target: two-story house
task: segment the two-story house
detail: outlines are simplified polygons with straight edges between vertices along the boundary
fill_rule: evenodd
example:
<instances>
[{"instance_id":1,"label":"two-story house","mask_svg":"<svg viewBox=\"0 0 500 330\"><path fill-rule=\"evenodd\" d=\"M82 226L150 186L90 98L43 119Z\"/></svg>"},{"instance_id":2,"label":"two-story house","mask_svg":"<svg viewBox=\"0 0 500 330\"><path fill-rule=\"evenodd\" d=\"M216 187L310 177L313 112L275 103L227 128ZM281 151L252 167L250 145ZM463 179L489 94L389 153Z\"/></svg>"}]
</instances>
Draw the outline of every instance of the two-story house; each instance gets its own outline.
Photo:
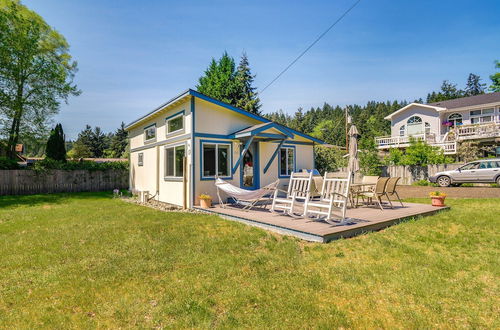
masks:
<instances>
[{"instance_id":1,"label":"two-story house","mask_svg":"<svg viewBox=\"0 0 500 330\"><path fill-rule=\"evenodd\" d=\"M384 118L391 121L391 136L376 137L376 143L379 150L386 150L393 148L403 148L408 146L411 137L442 148L446 154L455 154L459 144L465 141L474 141L484 145L496 147L500 146L500 92L496 92L427 104L411 103Z\"/></svg>"}]
</instances>

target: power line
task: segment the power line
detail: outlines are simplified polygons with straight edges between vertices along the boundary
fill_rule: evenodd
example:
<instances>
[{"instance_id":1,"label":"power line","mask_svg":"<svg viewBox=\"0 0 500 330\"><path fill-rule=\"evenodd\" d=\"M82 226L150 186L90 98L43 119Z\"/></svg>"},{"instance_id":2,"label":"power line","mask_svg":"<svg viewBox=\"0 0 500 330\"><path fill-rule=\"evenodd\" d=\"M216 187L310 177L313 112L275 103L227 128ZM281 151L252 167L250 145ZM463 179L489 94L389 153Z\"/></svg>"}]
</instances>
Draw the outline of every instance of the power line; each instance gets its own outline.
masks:
<instances>
[{"instance_id":1,"label":"power line","mask_svg":"<svg viewBox=\"0 0 500 330\"><path fill-rule=\"evenodd\" d=\"M358 0L349 8L331 25L317 38L297 57L283 70L269 83L260 91L260 95L261 94L278 79L293 65L310 49L338 23L362 0Z\"/></svg>"}]
</instances>

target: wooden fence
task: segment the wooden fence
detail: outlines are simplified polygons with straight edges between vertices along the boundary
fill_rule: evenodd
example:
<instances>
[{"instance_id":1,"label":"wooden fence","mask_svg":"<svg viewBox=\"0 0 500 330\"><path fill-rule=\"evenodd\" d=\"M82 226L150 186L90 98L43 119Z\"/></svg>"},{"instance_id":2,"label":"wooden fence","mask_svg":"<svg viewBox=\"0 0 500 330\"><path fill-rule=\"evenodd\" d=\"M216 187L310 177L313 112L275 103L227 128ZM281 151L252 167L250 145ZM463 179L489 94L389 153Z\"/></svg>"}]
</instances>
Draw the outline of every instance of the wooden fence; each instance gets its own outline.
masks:
<instances>
[{"instance_id":1,"label":"wooden fence","mask_svg":"<svg viewBox=\"0 0 500 330\"><path fill-rule=\"evenodd\" d=\"M129 185L129 181L128 170L111 169L100 171L76 170L67 171L65 170L52 170L45 173L40 173L30 170L0 170L0 195L19 195L45 193L97 191L103 191L116 189L127 189Z\"/></svg>"},{"instance_id":2,"label":"wooden fence","mask_svg":"<svg viewBox=\"0 0 500 330\"><path fill-rule=\"evenodd\" d=\"M428 180L429 177L439 172L458 169L457 168L465 164L440 164L438 165L416 166L381 166L382 176L397 177L402 177L398 184L406 185L410 185L415 182L421 180ZM358 172L355 177L355 181L361 179L362 175ZM342 168L338 173L347 173L347 168Z\"/></svg>"}]
</instances>

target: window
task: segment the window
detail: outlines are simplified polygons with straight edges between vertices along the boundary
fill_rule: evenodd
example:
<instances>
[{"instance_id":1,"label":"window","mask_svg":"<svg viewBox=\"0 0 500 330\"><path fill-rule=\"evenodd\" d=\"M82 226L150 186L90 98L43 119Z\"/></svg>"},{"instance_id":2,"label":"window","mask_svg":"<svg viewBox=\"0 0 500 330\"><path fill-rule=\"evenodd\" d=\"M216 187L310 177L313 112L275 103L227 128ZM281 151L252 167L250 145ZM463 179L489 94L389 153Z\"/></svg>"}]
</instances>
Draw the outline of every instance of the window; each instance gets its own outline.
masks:
<instances>
[{"instance_id":1,"label":"window","mask_svg":"<svg viewBox=\"0 0 500 330\"><path fill-rule=\"evenodd\" d=\"M481 162L480 167L480 169L485 169L500 168L500 162L494 161L484 161L486 162Z\"/></svg>"},{"instance_id":2,"label":"window","mask_svg":"<svg viewBox=\"0 0 500 330\"><path fill-rule=\"evenodd\" d=\"M431 127L429 123L425 122L425 134L430 134L431 132Z\"/></svg>"},{"instance_id":3,"label":"window","mask_svg":"<svg viewBox=\"0 0 500 330\"><path fill-rule=\"evenodd\" d=\"M418 124L422 123L422 119L418 116L413 116L409 118L407 122L409 124Z\"/></svg>"},{"instance_id":4,"label":"window","mask_svg":"<svg viewBox=\"0 0 500 330\"><path fill-rule=\"evenodd\" d=\"M212 143L208 143L204 142L202 145L202 155L203 159L202 166L202 177L206 178L215 177L216 175L220 177L230 177L230 165L231 161L230 152L231 148L230 144Z\"/></svg>"},{"instance_id":5,"label":"window","mask_svg":"<svg viewBox=\"0 0 500 330\"><path fill-rule=\"evenodd\" d=\"M181 112L173 115L173 116L166 118L166 133L167 135L172 134L183 131L184 129L184 111Z\"/></svg>"},{"instance_id":6,"label":"window","mask_svg":"<svg viewBox=\"0 0 500 330\"><path fill-rule=\"evenodd\" d=\"M460 168L462 170L470 170L479 168L479 162L473 162L475 163L470 163L465 165Z\"/></svg>"},{"instance_id":7,"label":"window","mask_svg":"<svg viewBox=\"0 0 500 330\"><path fill-rule=\"evenodd\" d=\"M144 155L141 151L141 153L138 153L138 166L143 166Z\"/></svg>"},{"instance_id":8,"label":"window","mask_svg":"<svg viewBox=\"0 0 500 330\"><path fill-rule=\"evenodd\" d=\"M399 135L401 136L405 136L405 125L402 125L399 130Z\"/></svg>"},{"instance_id":9,"label":"window","mask_svg":"<svg viewBox=\"0 0 500 330\"><path fill-rule=\"evenodd\" d=\"M167 147L165 149L165 177L183 177L183 161L185 154L185 149L186 149L185 145L177 145L179 146Z\"/></svg>"},{"instance_id":10,"label":"window","mask_svg":"<svg viewBox=\"0 0 500 330\"><path fill-rule=\"evenodd\" d=\"M474 124L485 123L494 121L493 120L494 111L493 107L488 109L474 110L470 111L471 123Z\"/></svg>"},{"instance_id":11,"label":"window","mask_svg":"<svg viewBox=\"0 0 500 330\"><path fill-rule=\"evenodd\" d=\"M282 176L290 176L291 174L295 169L295 148L289 147L284 147L280 149L279 175Z\"/></svg>"},{"instance_id":12,"label":"window","mask_svg":"<svg viewBox=\"0 0 500 330\"><path fill-rule=\"evenodd\" d=\"M457 113L454 113L448 116L448 121L452 123L452 125L450 126L454 127L462 124L462 120L463 118L461 114Z\"/></svg>"},{"instance_id":13,"label":"window","mask_svg":"<svg viewBox=\"0 0 500 330\"><path fill-rule=\"evenodd\" d=\"M156 138L156 124L154 124L149 126L144 129L144 137L145 141L147 141L152 140Z\"/></svg>"}]
</instances>

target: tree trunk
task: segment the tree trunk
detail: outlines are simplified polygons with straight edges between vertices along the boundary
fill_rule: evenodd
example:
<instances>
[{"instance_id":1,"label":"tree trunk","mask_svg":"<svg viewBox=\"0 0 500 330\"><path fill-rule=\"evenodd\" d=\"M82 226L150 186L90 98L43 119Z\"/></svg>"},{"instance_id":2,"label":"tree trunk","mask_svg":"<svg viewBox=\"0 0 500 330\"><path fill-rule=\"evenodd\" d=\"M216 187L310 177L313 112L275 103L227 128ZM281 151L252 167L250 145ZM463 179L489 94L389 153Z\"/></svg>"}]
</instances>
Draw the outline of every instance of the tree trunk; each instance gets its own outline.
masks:
<instances>
[{"instance_id":1,"label":"tree trunk","mask_svg":"<svg viewBox=\"0 0 500 330\"><path fill-rule=\"evenodd\" d=\"M8 148L7 149L8 157L12 159L16 159L17 154L15 149L18 142L19 136L20 122L22 117L23 111L23 83L21 82L18 86L16 98L16 110L13 117L12 125L9 132Z\"/></svg>"}]
</instances>

